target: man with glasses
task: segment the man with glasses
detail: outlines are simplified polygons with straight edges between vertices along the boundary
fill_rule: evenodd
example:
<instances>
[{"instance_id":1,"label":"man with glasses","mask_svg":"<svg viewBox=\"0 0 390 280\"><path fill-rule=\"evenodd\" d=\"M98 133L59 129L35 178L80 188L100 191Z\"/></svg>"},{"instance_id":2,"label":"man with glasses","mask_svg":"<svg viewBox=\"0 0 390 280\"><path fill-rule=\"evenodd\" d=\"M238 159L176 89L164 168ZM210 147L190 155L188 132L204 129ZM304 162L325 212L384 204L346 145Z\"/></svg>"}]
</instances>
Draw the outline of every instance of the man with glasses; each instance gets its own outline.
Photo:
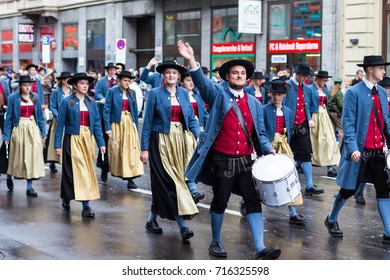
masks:
<instances>
[{"instance_id":1,"label":"man with glasses","mask_svg":"<svg viewBox=\"0 0 390 280\"><path fill-rule=\"evenodd\" d=\"M309 129L314 127L315 125L311 118L310 110L310 90L305 83L310 75L310 67L307 63L301 62L297 65L293 78L287 81L290 87L284 100L283 104L291 109L293 114L294 124L293 131L291 136L290 145L293 152L297 167L301 165L306 182L305 195L316 195L324 193L324 189L319 189L312 183L312 162L311 164L312 149Z\"/></svg>"}]
</instances>

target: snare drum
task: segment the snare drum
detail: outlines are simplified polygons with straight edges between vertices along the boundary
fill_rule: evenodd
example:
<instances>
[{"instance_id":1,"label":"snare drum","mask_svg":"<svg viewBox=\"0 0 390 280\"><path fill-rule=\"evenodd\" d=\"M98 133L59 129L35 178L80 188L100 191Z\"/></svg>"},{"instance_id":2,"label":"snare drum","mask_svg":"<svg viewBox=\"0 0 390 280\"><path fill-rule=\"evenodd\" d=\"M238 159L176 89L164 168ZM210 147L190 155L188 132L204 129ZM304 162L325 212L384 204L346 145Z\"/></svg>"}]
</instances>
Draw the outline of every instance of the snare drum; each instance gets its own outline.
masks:
<instances>
[{"instance_id":1,"label":"snare drum","mask_svg":"<svg viewBox=\"0 0 390 280\"><path fill-rule=\"evenodd\" d=\"M290 203L296 199L301 192L301 188L297 171L295 167L294 160L289 155L280 153L275 155L271 154L261 157L253 164L252 170L252 174L255 184L256 191L262 203L268 206L275 207L279 207Z\"/></svg>"}]
</instances>

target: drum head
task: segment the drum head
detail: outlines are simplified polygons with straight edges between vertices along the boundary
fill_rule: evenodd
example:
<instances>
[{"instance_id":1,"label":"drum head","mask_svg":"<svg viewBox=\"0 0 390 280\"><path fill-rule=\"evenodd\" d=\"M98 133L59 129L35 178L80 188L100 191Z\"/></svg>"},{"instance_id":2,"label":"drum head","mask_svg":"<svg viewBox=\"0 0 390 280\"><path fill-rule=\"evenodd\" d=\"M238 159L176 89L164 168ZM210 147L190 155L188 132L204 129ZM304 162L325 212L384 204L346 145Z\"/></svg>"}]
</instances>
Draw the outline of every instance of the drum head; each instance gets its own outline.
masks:
<instances>
[{"instance_id":1,"label":"drum head","mask_svg":"<svg viewBox=\"0 0 390 280\"><path fill-rule=\"evenodd\" d=\"M295 167L294 161L291 157L286 154L280 154L272 155L274 154L269 154L258 159L253 165L252 170L252 174L257 180L267 182L277 181L278 180L285 177L292 172Z\"/></svg>"}]
</instances>

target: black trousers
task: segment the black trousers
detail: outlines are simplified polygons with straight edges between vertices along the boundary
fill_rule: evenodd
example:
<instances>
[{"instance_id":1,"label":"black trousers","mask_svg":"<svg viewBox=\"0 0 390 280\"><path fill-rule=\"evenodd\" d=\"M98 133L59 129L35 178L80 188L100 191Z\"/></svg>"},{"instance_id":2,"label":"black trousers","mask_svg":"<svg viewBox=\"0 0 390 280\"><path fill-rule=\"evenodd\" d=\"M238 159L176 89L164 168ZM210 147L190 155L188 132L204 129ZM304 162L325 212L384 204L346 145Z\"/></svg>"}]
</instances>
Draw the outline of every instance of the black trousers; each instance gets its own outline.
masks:
<instances>
[{"instance_id":1,"label":"black trousers","mask_svg":"<svg viewBox=\"0 0 390 280\"><path fill-rule=\"evenodd\" d=\"M261 202L256 192L251 170L253 162L250 156L241 156L243 157L232 156L214 151L211 151L208 159L209 173L210 179L212 183L213 195L210 210L221 215L227 207L229 199L232 193L242 196L246 206L247 206L247 214L251 213L262 212Z\"/></svg>"},{"instance_id":2,"label":"black trousers","mask_svg":"<svg viewBox=\"0 0 390 280\"><path fill-rule=\"evenodd\" d=\"M295 161L306 162L311 162L312 149L310 136L310 132L308 122L307 120L300 125L294 125L294 127L290 141L290 146L294 154L294 157Z\"/></svg>"},{"instance_id":3,"label":"black trousers","mask_svg":"<svg viewBox=\"0 0 390 280\"><path fill-rule=\"evenodd\" d=\"M347 199L355 194L361 182L373 182L376 192L376 198L389 198L389 188L387 183L388 175L385 169L386 165L385 156L382 149L364 149L363 153L361 157L361 163L356 184L355 190L340 189L340 194L343 198Z\"/></svg>"}]
</instances>

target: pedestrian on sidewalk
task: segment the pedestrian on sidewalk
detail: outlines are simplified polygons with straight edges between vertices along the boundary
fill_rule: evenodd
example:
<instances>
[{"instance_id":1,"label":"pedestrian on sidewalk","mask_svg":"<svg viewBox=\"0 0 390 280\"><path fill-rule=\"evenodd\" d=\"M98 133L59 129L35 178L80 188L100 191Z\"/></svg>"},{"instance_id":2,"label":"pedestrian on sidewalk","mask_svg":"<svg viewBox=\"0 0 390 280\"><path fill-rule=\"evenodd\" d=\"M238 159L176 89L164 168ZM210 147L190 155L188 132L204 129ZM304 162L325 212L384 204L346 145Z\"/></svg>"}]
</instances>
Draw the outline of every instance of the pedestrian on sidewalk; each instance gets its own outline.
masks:
<instances>
[{"instance_id":1,"label":"pedestrian on sidewalk","mask_svg":"<svg viewBox=\"0 0 390 280\"><path fill-rule=\"evenodd\" d=\"M258 155L276 152L272 147L265 133L263 119L262 104L253 96L245 93L244 89L247 79L253 75L255 65L247 60L231 60L222 64L219 70L221 78L227 82L227 87L222 87L213 83L204 76L199 64L195 60L194 51L190 44L179 40L178 45L179 53L186 59L190 68L190 73L195 85L199 90L203 100L209 105L210 117L208 124L199 139L199 143L185 174L189 180L200 181L212 186L213 192L213 197L210 207L210 214L212 238L209 248L210 254L217 257L227 257L227 253L222 244L222 228L225 211L230 197L233 192L242 196L247 207L247 219L255 247L255 259L276 259L281 255L281 250L276 248L267 248L264 244L264 226L261 203L256 191L251 171L253 162L251 155L255 148Z\"/></svg>"},{"instance_id":2,"label":"pedestrian on sidewalk","mask_svg":"<svg viewBox=\"0 0 390 280\"><path fill-rule=\"evenodd\" d=\"M9 145L9 156L7 174L7 186L11 192L13 188L12 176L21 179L27 179L26 195L30 197L37 197L38 193L32 188L32 181L45 176L43 153L43 143L46 138L46 130L42 110L42 105L39 100L38 95L31 92L31 85L34 81L28 76L21 76L18 81L20 92L9 96L8 101L8 106L3 135L2 137L5 145Z\"/></svg>"},{"instance_id":3,"label":"pedestrian on sidewalk","mask_svg":"<svg viewBox=\"0 0 390 280\"><path fill-rule=\"evenodd\" d=\"M62 170L61 189L62 207L66 210L70 210L70 200L80 201L83 207L82 214L83 217L94 218L96 213L91 209L89 201L99 199L100 195L94 164L96 158L94 137L101 153L105 155L106 149L103 137L99 112L95 100L87 96L89 85L95 79L85 73L77 73L67 82L73 87L73 91L71 95L64 98L60 106L57 122L57 126L54 141L54 148L57 156L60 156L62 151Z\"/></svg>"},{"instance_id":4,"label":"pedestrian on sidewalk","mask_svg":"<svg viewBox=\"0 0 390 280\"><path fill-rule=\"evenodd\" d=\"M150 163L150 170L152 197L151 211L146 221L146 229L154 233L162 233L162 229L157 222L157 216L177 221L183 241L190 239L194 234L185 223L185 219L190 219L199 213L186 184L185 170L196 146L196 140L200 132L199 123L195 117L187 91L178 85L179 78L188 70L174 61L162 61L155 70L163 76L164 85L152 89L149 94L146 109L142 132L141 145L141 159L144 164Z\"/></svg>"},{"instance_id":5,"label":"pedestrian on sidewalk","mask_svg":"<svg viewBox=\"0 0 390 280\"><path fill-rule=\"evenodd\" d=\"M385 66L390 65L390 62L385 62L383 56L373 55L363 57L363 63L356 65L363 68L366 75L363 81L354 86L350 87L345 94L344 101L343 116L344 142L341 153L341 159L336 183L341 187L340 191L336 194L331 212L326 216L325 225L330 235L336 237L342 237L343 233L340 228L338 222L338 215L348 198L355 194L362 181L372 181L376 191L376 196L378 211L384 226L383 239L383 244L390 244L390 200L388 182L387 184L388 177L385 167L386 164L385 159L384 148L387 138L390 133L387 96L385 89L377 84L383 79L386 70Z\"/></svg>"},{"instance_id":6,"label":"pedestrian on sidewalk","mask_svg":"<svg viewBox=\"0 0 390 280\"><path fill-rule=\"evenodd\" d=\"M144 174L144 169L142 161L140 159L140 145L138 133L138 113L136 97L136 92L130 88L131 80L135 78L130 71L124 70L119 74L117 74L118 80L118 86L109 89L106 96L103 114L105 125L106 133L109 138L108 145L109 170L112 176L119 177L128 181L127 186L129 190L138 188L132 180Z\"/></svg>"}]
</instances>

